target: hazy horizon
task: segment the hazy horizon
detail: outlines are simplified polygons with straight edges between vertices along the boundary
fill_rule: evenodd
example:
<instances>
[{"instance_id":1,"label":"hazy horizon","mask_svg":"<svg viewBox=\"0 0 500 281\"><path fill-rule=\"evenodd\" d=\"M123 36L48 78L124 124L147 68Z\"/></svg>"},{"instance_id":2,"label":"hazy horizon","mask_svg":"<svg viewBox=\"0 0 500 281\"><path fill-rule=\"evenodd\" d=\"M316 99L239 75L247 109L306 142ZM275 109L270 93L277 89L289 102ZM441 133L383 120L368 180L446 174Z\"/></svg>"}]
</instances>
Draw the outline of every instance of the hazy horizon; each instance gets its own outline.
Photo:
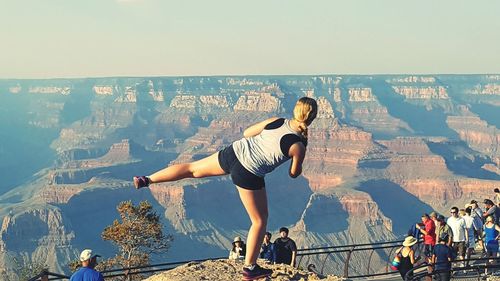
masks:
<instances>
[{"instance_id":1,"label":"hazy horizon","mask_svg":"<svg viewBox=\"0 0 500 281\"><path fill-rule=\"evenodd\" d=\"M211 2L142 0L91 0L83 2L58 0L46 1L27 0L19 1L1 1L3 5L0 15L0 34L4 39L0 48L0 79L92 78L103 77L152 77L283 75L317 75L464 74L500 73L500 35L500 22L496 14L500 9L500 2L438 1L403 2L395 0L382 0L374 2L338 0L334 1L321 0L313 2L293 1L288 2L259 0L246 3L221 0Z\"/></svg>"},{"instance_id":2,"label":"hazy horizon","mask_svg":"<svg viewBox=\"0 0 500 281\"><path fill-rule=\"evenodd\" d=\"M351 73L347 74L343 73L316 73L310 74L306 73L302 74L229 74L197 75L148 75L126 76L91 76L83 77L85 76L65 77L46 77L42 78L38 77L30 78L0 78L0 80L60 80L83 79L123 79L146 78L183 78L190 77L194 78L201 77L281 77L290 76L288 77L301 76L400 76L412 75L417 76L467 76L496 75L500 75L500 72L496 73L397 73L361 74Z\"/></svg>"}]
</instances>

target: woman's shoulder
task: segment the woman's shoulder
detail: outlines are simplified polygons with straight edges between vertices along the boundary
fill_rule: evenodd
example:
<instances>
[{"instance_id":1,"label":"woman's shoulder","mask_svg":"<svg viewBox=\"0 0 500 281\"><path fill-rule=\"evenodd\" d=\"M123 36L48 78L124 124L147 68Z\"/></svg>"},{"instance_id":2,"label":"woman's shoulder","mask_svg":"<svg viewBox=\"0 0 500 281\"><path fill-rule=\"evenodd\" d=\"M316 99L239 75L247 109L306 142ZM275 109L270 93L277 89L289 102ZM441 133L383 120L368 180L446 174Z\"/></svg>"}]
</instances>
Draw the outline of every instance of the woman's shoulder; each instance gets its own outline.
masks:
<instances>
[{"instance_id":1,"label":"woman's shoulder","mask_svg":"<svg viewBox=\"0 0 500 281\"><path fill-rule=\"evenodd\" d=\"M263 121L266 125L265 125L264 129L268 130L272 129L276 129L280 127L285 123L286 119L281 117L272 117Z\"/></svg>"}]
</instances>

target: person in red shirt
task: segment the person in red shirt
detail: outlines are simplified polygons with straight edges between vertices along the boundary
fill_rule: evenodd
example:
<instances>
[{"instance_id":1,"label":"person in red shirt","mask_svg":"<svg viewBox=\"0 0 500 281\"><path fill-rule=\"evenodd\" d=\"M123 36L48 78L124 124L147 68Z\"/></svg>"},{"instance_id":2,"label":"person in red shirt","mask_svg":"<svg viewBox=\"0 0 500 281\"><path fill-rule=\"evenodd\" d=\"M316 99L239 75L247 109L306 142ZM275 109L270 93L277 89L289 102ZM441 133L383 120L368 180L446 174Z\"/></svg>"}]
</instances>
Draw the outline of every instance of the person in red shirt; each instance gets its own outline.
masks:
<instances>
[{"instance_id":1,"label":"person in red shirt","mask_svg":"<svg viewBox=\"0 0 500 281\"><path fill-rule=\"evenodd\" d=\"M425 226L423 228L421 224L417 224L416 226L424 235L424 253L427 258L429 258L432 256L434 245L435 247L436 241L435 224L433 220L431 219L430 218L428 214L424 214L423 216L422 214L422 222Z\"/></svg>"}]
</instances>

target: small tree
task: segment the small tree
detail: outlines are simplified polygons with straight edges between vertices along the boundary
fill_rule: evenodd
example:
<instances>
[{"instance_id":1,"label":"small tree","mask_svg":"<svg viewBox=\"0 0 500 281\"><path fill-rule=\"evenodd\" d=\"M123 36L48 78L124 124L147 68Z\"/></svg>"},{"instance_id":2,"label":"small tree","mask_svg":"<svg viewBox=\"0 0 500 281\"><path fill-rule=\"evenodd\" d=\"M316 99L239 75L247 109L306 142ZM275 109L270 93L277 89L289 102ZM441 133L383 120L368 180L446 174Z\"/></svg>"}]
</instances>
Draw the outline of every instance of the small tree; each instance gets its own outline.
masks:
<instances>
[{"instance_id":1,"label":"small tree","mask_svg":"<svg viewBox=\"0 0 500 281\"><path fill-rule=\"evenodd\" d=\"M126 268L135 266L150 265L150 255L162 251L167 251L170 246L173 239L172 235L164 235L162 228L163 226L158 215L153 211L152 206L148 201L141 201L137 207L130 201L125 201L120 203L117 207L120 216L120 220L115 220L112 225L106 227L102 233L102 239L110 241L120 249L118 253L114 258L102 262L105 264L118 266Z\"/></svg>"}]
</instances>

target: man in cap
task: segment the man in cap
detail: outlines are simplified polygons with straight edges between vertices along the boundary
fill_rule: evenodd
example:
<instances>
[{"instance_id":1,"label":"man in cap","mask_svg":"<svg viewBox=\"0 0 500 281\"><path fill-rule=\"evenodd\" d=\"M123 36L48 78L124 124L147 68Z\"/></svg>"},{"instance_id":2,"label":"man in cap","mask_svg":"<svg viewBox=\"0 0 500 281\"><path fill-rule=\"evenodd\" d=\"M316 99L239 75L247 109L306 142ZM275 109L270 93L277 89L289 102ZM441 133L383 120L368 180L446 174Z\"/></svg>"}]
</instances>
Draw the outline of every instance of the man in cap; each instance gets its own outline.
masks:
<instances>
[{"instance_id":1,"label":"man in cap","mask_svg":"<svg viewBox=\"0 0 500 281\"><path fill-rule=\"evenodd\" d=\"M500 212L500 208L495 205L492 200L488 199L486 199L482 202L484 203L486 207L486 211L483 213L483 217L485 218L489 216L492 216L495 224L499 224Z\"/></svg>"},{"instance_id":2,"label":"man in cap","mask_svg":"<svg viewBox=\"0 0 500 281\"><path fill-rule=\"evenodd\" d=\"M438 232L436 233L436 237L444 237L444 233L445 234L448 239L445 244L451 247L452 243L453 233L450 227L446 223L446 218L442 215L438 215L437 220L438 218L439 224Z\"/></svg>"},{"instance_id":3,"label":"man in cap","mask_svg":"<svg viewBox=\"0 0 500 281\"><path fill-rule=\"evenodd\" d=\"M439 222L437 218L438 217L438 213L434 211L432 211L429 215L431 219L434 223L435 227L436 239L436 241L438 237L437 235L439 226Z\"/></svg>"},{"instance_id":4,"label":"man in cap","mask_svg":"<svg viewBox=\"0 0 500 281\"><path fill-rule=\"evenodd\" d=\"M80 261L82 266L75 272L71 275L70 281L104 281L102 274L94 269L97 264L97 257L101 257L99 255L93 254L91 249L86 249L81 252L80 257Z\"/></svg>"}]
</instances>

